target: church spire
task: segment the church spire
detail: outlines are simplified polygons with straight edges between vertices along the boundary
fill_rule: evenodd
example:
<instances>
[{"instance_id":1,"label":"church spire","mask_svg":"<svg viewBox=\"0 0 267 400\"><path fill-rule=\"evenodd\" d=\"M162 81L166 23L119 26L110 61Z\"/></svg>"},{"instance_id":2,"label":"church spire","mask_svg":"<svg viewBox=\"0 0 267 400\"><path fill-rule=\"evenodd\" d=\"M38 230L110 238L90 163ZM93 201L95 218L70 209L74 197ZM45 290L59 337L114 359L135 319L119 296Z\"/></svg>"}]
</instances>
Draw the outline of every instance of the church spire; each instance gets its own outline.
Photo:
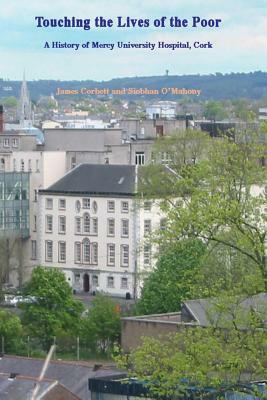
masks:
<instances>
[{"instance_id":1,"label":"church spire","mask_svg":"<svg viewBox=\"0 0 267 400\"><path fill-rule=\"evenodd\" d=\"M31 107L31 103L29 93L25 76L25 71L24 69L23 76L23 80L21 86L21 90L18 108L18 115L20 126L21 128L25 128L29 127L33 125L33 116Z\"/></svg>"}]
</instances>

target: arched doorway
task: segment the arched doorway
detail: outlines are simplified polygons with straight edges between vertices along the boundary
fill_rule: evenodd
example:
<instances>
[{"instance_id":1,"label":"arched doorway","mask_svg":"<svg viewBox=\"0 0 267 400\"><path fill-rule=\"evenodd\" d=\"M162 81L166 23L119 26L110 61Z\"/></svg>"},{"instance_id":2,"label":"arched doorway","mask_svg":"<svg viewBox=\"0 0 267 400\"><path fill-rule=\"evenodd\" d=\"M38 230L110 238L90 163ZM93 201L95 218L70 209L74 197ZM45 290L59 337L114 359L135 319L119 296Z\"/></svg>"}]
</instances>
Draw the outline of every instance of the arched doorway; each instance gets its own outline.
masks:
<instances>
[{"instance_id":1,"label":"arched doorway","mask_svg":"<svg viewBox=\"0 0 267 400\"><path fill-rule=\"evenodd\" d=\"M90 287L89 282L89 276L86 272L83 276L83 288L84 292L89 292Z\"/></svg>"}]
</instances>

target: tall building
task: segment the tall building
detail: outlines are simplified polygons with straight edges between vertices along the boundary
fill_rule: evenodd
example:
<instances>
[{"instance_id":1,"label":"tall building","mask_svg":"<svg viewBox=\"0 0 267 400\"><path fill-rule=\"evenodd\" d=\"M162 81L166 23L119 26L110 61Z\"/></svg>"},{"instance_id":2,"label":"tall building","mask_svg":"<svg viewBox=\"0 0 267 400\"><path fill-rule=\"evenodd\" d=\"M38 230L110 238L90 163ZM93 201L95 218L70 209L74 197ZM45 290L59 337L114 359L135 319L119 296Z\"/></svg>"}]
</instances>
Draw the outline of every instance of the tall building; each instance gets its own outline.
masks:
<instances>
[{"instance_id":1,"label":"tall building","mask_svg":"<svg viewBox=\"0 0 267 400\"><path fill-rule=\"evenodd\" d=\"M23 78L23 79L21 87L20 97L18 107L18 117L21 129L29 128L33 126L34 120L34 115L32 111L31 102L29 92L27 87L27 83L25 77L25 73L24 71Z\"/></svg>"}]
</instances>

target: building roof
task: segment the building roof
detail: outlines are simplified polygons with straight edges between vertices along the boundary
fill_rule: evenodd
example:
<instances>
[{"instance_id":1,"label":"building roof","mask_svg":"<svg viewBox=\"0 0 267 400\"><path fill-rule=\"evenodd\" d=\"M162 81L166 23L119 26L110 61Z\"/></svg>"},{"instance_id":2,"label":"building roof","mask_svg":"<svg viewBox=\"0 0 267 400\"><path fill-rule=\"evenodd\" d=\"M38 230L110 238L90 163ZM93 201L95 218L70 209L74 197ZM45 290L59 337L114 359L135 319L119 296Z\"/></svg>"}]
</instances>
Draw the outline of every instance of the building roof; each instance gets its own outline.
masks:
<instances>
[{"instance_id":1,"label":"building roof","mask_svg":"<svg viewBox=\"0 0 267 400\"><path fill-rule=\"evenodd\" d=\"M203 327L214 325L222 326L231 320L231 315L234 315L238 318L240 318L240 327L244 324L248 316L248 312L251 310L256 313L258 313L259 318L261 318L263 324L267 326L267 293L261 293L245 299L240 299L238 298L229 300L229 304L224 304L224 309L220 311L221 307L220 306L221 302L216 299L201 299L184 301L183 304L191 315L193 320ZM232 314L230 310L234 311Z\"/></svg>"},{"instance_id":2,"label":"building roof","mask_svg":"<svg viewBox=\"0 0 267 400\"><path fill-rule=\"evenodd\" d=\"M59 381L48 379L44 379L38 383L36 378L25 376L18 375L20 376L13 377L9 374L0 373L0 400L27 400L31 398L34 390L37 384L40 386L37 392L37 399L50 400L50 399L57 400L62 400L63 398L67 400L80 400L80 398L75 395L64 387L57 382Z\"/></svg>"},{"instance_id":3,"label":"building roof","mask_svg":"<svg viewBox=\"0 0 267 400\"><path fill-rule=\"evenodd\" d=\"M94 164L80 164L69 172L62 178L47 189L45 190L40 190L39 193L62 194L87 194L123 196L130 196L134 195L135 189L135 166L127 165L112 165L106 164L102 165Z\"/></svg>"},{"instance_id":4,"label":"building roof","mask_svg":"<svg viewBox=\"0 0 267 400\"><path fill-rule=\"evenodd\" d=\"M94 371L93 365L84 364L76 362L51 361L45 375L45 379L48 380L56 381L82 400L90 400L90 393L88 389L88 379L90 378L110 375L119 374L119 371L112 367L103 367L96 371ZM45 360L11 356L5 356L0 359L0 373L4 373L8 374L12 373L17 374L31 378L36 378L39 376ZM16 400L16 397L10 397L8 398ZM2 390L0 383L0 394ZM18 398L21 400L24 398Z\"/></svg>"}]
</instances>

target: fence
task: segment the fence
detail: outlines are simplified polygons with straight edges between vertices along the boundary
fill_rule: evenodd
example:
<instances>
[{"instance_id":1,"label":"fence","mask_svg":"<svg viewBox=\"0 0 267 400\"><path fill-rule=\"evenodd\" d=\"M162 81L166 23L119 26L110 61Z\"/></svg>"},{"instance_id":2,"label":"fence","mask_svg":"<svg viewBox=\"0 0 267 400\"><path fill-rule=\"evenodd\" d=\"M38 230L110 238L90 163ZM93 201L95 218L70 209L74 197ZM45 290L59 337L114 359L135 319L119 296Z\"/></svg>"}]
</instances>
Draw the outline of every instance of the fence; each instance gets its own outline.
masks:
<instances>
[{"instance_id":1,"label":"fence","mask_svg":"<svg viewBox=\"0 0 267 400\"><path fill-rule=\"evenodd\" d=\"M72 360L85 360L110 359L108 352L102 352L97 348L92 346L92 343L78 337L68 337L64 338L60 337L54 337L50 344L57 345L53 355L53 359ZM2 336L0 341L2 355L12 355L28 357L46 357L46 352L38 339L28 336L17 339L12 339Z\"/></svg>"}]
</instances>

